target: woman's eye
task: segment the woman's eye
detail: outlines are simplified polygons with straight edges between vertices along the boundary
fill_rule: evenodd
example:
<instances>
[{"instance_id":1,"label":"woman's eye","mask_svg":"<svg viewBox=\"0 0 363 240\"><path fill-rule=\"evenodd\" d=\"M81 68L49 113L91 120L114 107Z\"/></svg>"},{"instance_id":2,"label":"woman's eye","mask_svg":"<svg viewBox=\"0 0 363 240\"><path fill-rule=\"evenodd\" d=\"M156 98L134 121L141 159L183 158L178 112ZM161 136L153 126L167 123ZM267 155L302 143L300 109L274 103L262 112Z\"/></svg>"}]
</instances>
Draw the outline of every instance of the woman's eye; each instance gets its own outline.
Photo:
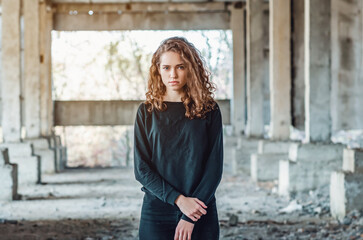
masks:
<instances>
[{"instance_id":1,"label":"woman's eye","mask_svg":"<svg viewBox=\"0 0 363 240\"><path fill-rule=\"evenodd\" d=\"M163 67L163 69L167 70L169 68L167 67Z\"/></svg>"},{"instance_id":2,"label":"woman's eye","mask_svg":"<svg viewBox=\"0 0 363 240\"><path fill-rule=\"evenodd\" d=\"M179 66L179 69L184 69L184 66Z\"/></svg>"}]
</instances>

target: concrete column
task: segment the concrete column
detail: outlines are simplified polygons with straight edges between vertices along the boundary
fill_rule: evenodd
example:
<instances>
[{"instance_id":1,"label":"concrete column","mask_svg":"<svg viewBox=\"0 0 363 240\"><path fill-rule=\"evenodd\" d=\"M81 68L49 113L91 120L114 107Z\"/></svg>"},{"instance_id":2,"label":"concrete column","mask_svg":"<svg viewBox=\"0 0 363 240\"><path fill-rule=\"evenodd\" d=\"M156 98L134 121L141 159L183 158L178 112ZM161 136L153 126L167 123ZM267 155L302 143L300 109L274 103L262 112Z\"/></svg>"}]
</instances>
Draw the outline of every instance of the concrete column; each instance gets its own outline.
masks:
<instances>
[{"instance_id":1,"label":"concrete column","mask_svg":"<svg viewBox=\"0 0 363 240\"><path fill-rule=\"evenodd\" d=\"M1 58L2 54L2 40L1 36L2 32L2 17L0 13L0 125L1 127L2 117L2 90L1 92L2 86L1 87L2 82L2 56ZM1 137L0 142L2 139L2 133L0 133L0 139Z\"/></svg>"},{"instance_id":2,"label":"concrete column","mask_svg":"<svg viewBox=\"0 0 363 240\"><path fill-rule=\"evenodd\" d=\"M305 85L305 122L306 142L313 142L320 141L329 142L331 135L331 113L330 109L331 81L330 63L331 59L331 33L330 28L331 0L306 0L305 3Z\"/></svg>"},{"instance_id":3,"label":"concrete column","mask_svg":"<svg viewBox=\"0 0 363 240\"><path fill-rule=\"evenodd\" d=\"M25 118L26 138L36 138L40 136L40 96L39 61L39 4L38 0L28 0L24 2L24 71L24 95L25 101L24 105L25 109Z\"/></svg>"},{"instance_id":4,"label":"concrete column","mask_svg":"<svg viewBox=\"0 0 363 240\"><path fill-rule=\"evenodd\" d=\"M17 169L17 165L15 164L11 164L9 161L8 149L4 148L0 148L0 180L1 184L0 193L0 201L9 201L17 199L18 195L17 193L18 185L17 179L18 174Z\"/></svg>"},{"instance_id":5,"label":"concrete column","mask_svg":"<svg viewBox=\"0 0 363 240\"><path fill-rule=\"evenodd\" d=\"M39 3L39 15L40 23L39 28L40 44L40 121L41 135L46 136L51 135L51 131L53 124L53 109L52 92L51 69L51 31L53 28L53 14L50 6L47 5L45 1L41 0Z\"/></svg>"},{"instance_id":6,"label":"concrete column","mask_svg":"<svg viewBox=\"0 0 363 240\"><path fill-rule=\"evenodd\" d=\"M330 193L330 208L332 216L341 220L351 211L354 210L363 211L363 202L362 200L363 196L363 192L360 190L363 189L363 173L356 173L339 171L331 172Z\"/></svg>"},{"instance_id":7,"label":"concrete column","mask_svg":"<svg viewBox=\"0 0 363 240\"><path fill-rule=\"evenodd\" d=\"M290 114L291 110L291 101L290 97L291 85L291 75L290 38L291 29L290 4L290 0L271 0L269 3L270 9L269 20L270 26L269 30L270 38L270 56L270 107L271 113L270 130L269 134L271 139L276 140L288 140L290 136L290 132L291 118Z\"/></svg>"},{"instance_id":8,"label":"concrete column","mask_svg":"<svg viewBox=\"0 0 363 240\"><path fill-rule=\"evenodd\" d=\"M2 0L2 32L1 36L2 40L2 58L1 73L2 109L2 119L3 141L10 142L19 142L21 137L21 125L20 90L20 71L21 67L20 62L20 0Z\"/></svg>"},{"instance_id":9,"label":"concrete column","mask_svg":"<svg viewBox=\"0 0 363 240\"><path fill-rule=\"evenodd\" d=\"M245 128L245 52L244 19L244 8L237 8L233 7L231 10L231 27L233 34L233 84L232 119L233 128L236 135L241 135Z\"/></svg>"},{"instance_id":10,"label":"concrete column","mask_svg":"<svg viewBox=\"0 0 363 240\"><path fill-rule=\"evenodd\" d=\"M332 82L331 91L332 131L355 129L363 129L363 113L361 104L363 101L363 47L363 1L350 1L336 0L331 3L332 14L331 12L331 34L332 42L331 49L332 54L331 69L331 74Z\"/></svg>"},{"instance_id":11,"label":"concrete column","mask_svg":"<svg viewBox=\"0 0 363 240\"><path fill-rule=\"evenodd\" d=\"M342 170L348 172L359 172L363 174L363 149L350 149L346 148L348 149L344 149L343 154L343 165Z\"/></svg>"},{"instance_id":12,"label":"concrete column","mask_svg":"<svg viewBox=\"0 0 363 240\"><path fill-rule=\"evenodd\" d=\"M331 213L333 217L338 218L342 220L346 214L355 209L359 210L363 210L363 203L362 201L363 193L361 190L363 187L363 149L344 149L343 156L343 166L342 171L331 172L330 193L330 207Z\"/></svg>"},{"instance_id":13,"label":"concrete column","mask_svg":"<svg viewBox=\"0 0 363 240\"><path fill-rule=\"evenodd\" d=\"M264 53L263 18L263 8L264 0L247 0L247 72L247 118L246 135L250 137L252 136L257 137L263 137L264 130L263 115L263 85L264 71L262 70L264 67Z\"/></svg>"},{"instance_id":14,"label":"concrete column","mask_svg":"<svg viewBox=\"0 0 363 240\"><path fill-rule=\"evenodd\" d=\"M292 68L292 75L291 73L292 81L292 88L291 92L292 98L291 102L292 106L291 110L292 114L292 125L296 128L300 130L304 130L305 124L305 117L304 96L305 92L304 79L304 1L291 1L292 27L291 37L292 39L292 62L291 60Z\"/></svg>"}]
</instances>

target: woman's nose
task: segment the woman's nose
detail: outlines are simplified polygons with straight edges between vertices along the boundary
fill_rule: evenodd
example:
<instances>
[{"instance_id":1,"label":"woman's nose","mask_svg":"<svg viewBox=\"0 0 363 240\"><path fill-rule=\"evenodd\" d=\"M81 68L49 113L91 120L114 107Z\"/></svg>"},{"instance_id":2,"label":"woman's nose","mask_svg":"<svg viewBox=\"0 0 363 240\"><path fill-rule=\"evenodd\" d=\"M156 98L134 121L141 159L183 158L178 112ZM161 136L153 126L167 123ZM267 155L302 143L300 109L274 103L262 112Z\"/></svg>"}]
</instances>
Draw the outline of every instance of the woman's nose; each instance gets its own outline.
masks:
<instances>
[{"instance_id":1,"label":"woman's nose","mask_svg":"<svg viewBox=\"0 0 363 240\"><path fill-rule=\"evenodd\" d=\"M176 70L175 69L171 69L170 74L171 79L172 78L176 78L177 76Z\"/></svg>"}]
</instances>

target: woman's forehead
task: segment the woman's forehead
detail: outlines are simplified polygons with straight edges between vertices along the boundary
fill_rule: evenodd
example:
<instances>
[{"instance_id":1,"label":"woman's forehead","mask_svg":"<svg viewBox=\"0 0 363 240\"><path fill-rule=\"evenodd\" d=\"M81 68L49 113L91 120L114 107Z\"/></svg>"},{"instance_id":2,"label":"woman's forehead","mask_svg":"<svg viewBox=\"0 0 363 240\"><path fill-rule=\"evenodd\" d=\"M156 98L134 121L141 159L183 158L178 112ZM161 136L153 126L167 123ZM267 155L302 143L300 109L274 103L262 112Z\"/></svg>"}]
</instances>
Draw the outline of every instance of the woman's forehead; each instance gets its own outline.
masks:
<instances>
[{"instance_id":1,"label":"woman's forehead","mask_svg":"<svg viewBox=\"0 0 363 240\"><path fill-rule=\"evenodd\" d=\"M163 66L163 64L170 65L174 65L183 64L185 63L183 59L182 58L179 53L174 52L170 51L166 52L164 52L160 57L160 62Z\"/></svg>"}]
</instances>

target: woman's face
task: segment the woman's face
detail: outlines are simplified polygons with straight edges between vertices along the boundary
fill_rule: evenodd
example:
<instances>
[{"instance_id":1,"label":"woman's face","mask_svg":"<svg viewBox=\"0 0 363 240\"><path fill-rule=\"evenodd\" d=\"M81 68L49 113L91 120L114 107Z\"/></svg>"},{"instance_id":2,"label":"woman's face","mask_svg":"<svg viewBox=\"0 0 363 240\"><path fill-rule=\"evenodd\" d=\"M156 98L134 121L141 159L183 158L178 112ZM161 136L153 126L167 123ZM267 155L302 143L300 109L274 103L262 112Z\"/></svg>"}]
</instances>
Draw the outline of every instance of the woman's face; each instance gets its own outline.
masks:
<instances>
[{"instance_id":1,"label":"woman's face","mask_svg":"<svg viewBox=\"0 0 363 240\"><path fill-rule=\"evenodd\" d=\"M167 89L167 93L170 93L170 91L176 91L180 93L182 90L187 81L186 76L187 76L187 72L186 65L181 58L179 54L174 52L169 51L164 53L160 56L160 63L159 72L161 76L162 81L166 87Z\"/></svg>"}]
</instances>

